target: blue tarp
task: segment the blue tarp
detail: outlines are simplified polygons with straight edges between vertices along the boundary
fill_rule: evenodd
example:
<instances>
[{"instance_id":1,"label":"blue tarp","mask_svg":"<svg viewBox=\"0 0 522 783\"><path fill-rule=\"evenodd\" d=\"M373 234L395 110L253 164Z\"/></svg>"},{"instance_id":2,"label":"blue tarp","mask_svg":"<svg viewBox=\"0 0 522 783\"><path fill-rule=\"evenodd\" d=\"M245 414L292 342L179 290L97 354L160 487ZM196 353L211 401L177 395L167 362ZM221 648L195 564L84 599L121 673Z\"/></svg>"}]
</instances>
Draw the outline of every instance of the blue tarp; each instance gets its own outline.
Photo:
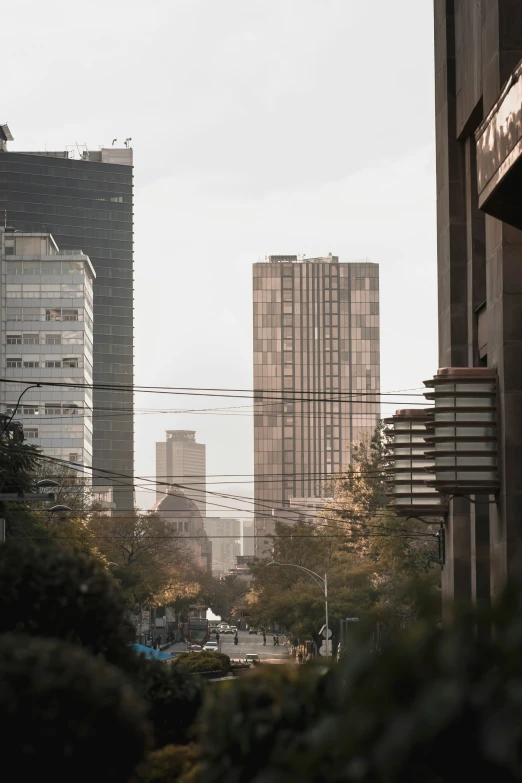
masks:
<instances>
[{"instance_id":1,"label":"blue tarp","mask_svg":"<svg viewBox=\"0 0 522 783\"><path fill-rule=\"evenodd\" d=\"M156 650L151 647L135 643L135 644L130 645L138 654L145 655L145 657L158 660L164 660L172 658L171 654L160 650Z\"/></svg>"}]
</instances>

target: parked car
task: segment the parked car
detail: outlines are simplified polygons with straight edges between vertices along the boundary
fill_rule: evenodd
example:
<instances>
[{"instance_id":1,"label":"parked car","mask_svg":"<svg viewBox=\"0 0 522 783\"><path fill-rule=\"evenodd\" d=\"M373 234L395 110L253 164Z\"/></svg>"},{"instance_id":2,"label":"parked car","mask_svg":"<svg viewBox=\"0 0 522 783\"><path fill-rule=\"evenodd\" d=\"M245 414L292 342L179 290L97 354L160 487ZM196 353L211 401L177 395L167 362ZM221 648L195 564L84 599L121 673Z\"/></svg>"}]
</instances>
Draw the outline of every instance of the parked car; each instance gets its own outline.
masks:
<instances>
[{"instance_id":1,"label":"parked car","mask_svg":"<svg viewBox=\"0 0 522 783\"><path fill-rule=\"evenodd\" d=\"M231 627L227 627L222 630L222 634L230 634L234 633L234 632Z\"/></svg>"},{"instance_id":2,"label":"parked car","mask_svg":"<svg viewBox=\"0 0 522 783\"><path fill-rule=\"evenodd\" d=\"M257 628L250 628L249 630L249 634L251 635L255 634L256 636L258 633L258 632Z\"/></svg>"},{"instance_id":3,"label":"parked car","mask_svg":"<svg viewBox=\"0 0 522 783\"><path fill-rule=\"evenodd\" d=\"M238 630L236 626L230 626L230 633L234 633L233 634L237 633Z\"/></svg>"},{"instance_id":4,"label":"parked car","mask_svg":"<svg viewBox=\"0 0 522 783\"><path fill-rule=\"evenodd\" d=\"M208 651L217 651L219 650L219 646L217 642L213 641L209 641L203 646L203 650Z\"/></svg>"},{"instance_id":5,"label":"parked car","mask_svg":"<svg viewBox=\"0 0 522 783\"><path fill-rule=\"evenodd\" d=\"M251 665L252 666L259 664L260 662L259 656L256 654L247 654L245 657L245 663L247 663Z\"/></svg>"},{"instance_id":6,"label":"parked car","mask_svg":"<svg viewBox=\"0 0 522 783\"><path fill-rule=\"evenodd\" d=\"M202 648L200 645L196 644L191 644L189 650L192 652L201 652Z\"/></svg>"}]
</instances>

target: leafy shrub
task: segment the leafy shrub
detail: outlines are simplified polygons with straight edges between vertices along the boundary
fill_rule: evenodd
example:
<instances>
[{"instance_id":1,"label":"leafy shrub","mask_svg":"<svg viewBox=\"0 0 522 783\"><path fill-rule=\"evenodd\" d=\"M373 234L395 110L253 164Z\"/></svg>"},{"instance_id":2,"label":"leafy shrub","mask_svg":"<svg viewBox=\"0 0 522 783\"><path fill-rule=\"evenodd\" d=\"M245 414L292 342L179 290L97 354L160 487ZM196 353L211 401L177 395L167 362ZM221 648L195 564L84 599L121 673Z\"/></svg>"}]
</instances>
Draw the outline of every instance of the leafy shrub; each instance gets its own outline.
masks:
<instances>
[{"instance_id":1,"label":"leafy shrub","mask_svg":"<svg viewBox=\"0 0 522 783\"><path fill-rule=\"evenodd\" d=\"M143 766L139 777L140 783L184 783L188 783L192 779L197 768L198 758L197 748L193 745L169 745L149 753Z\"/></svg>"},{"instance_id":2,"label":"leafy shrub","mask_svg":"<svg viewBox=\"0 0 522 783\"><path fill-rule=\"evenodd\" d=\"M0 635L0 712L2 716L2 745L11 758L19 780L31 780L46 774L57 783L90 783L94 782L127 783L150 745L150 728L146 719L146 707L117 668L79 648L57 640L41 639L12 634Z\"/></svg>"},{"instance_id":3,"label":"leafy shrub","mask_svg":"<svg viewBox=\"0 0 522 783\"><path fill-rule=\"evenodd\" d=\"M202 712L200 734L202 753L201 783L312 783L351 781L359 783L400 783L411 780L426 783L455 783L465 777L506 782L522 780L522 591L513 588L505 595L501 608L487 617L463 616L451 630L433 630L394 641L379 654L369 654L366 647L355 648L343 663L332 669L310 666L298 667L293 671L280 667L251 672L250 676L208 690L207 702ZM494 641L476 639L477 621L495 623L496 631Z\"/></svg>"},{"instance_id":4,"label":"leafy shrub","mask_svg":"<svg viewBox=\"0 0 522 783\"><path fill-rule=\"evenodd\" d=\"M229 656L223 653L210 651L203 651L199 653L183 653L177 656L174 663L176 667L184 668L188 669L192 672L204 672L217 671L227 673L231 671L231 664Z\"/></svg>"},{"instance_id":5,"label":"leafy shrub","mask_svg":"<svg viewBox=\"0 0 522 783\"><path fill-rule=\"evenodd\" d=\"M63 550L50 543L37 545L23 540L9 539L0 548L0 633L10 631L34 636L59 638L85 647L95 654L102 654L111 662L121 664L131 660L132 654L127 645L134 640L134 631L126 621L124 600L118 585L107 571L84 555Z\"/></svg>"},{"instance_id":6,"label":"leafy shrub","mask_svg":"<svg viewBox=\"0 0 522 783\"><path fill-rule=\"evenodd\" d=\"M188 743L192 735L192 728L202 704L202 691L203 683L182 668L148 659L139 656L139 665L135 677L136 686L147 703L149 719L152 723L157 747L161 748L169 744L182 745Z\"/></svg>"}]
</instances>

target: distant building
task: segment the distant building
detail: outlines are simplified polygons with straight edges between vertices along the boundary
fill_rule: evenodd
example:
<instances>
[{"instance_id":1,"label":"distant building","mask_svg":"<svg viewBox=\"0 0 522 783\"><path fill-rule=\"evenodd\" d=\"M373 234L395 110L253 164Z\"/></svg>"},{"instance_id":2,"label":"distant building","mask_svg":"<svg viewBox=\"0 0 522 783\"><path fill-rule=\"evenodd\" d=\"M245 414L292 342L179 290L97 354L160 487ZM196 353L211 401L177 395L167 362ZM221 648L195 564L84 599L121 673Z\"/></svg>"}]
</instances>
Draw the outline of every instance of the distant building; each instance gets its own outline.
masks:
<instances>
[{"instance_id":1,"label":"distant building","mask_svg":"<svg viewBox=\"0 0 522 783\"><path fill-rule=\"evenodd\" d=\"M102 485L113 484L116 507L125 512L133 507L134 418L133 411L134 356L133 215L133 151L128 138L124 144L93 150L76 144L62 151L12 151L7 148L14 139L6 125L0 127L0 212L2 225L4 220L18 232L49 232L62 251L69 248L86 253L95 270L94 293L95 304L94 333L91 337L93 355L94 403L92 446L93 460L99 472L93 483Z\"/></svg>"},{"instance_id":2,"label":"distant building","mask_svg":"<svg viewBox=\"0 0 522 783\"><path fill-rule=\"evenodd\" d=\"M254 539L255 529L254 522L243 521L242 526L242 555L248 557L254 555L255 550Z\"/></svg>"},{"instance_id":3,"label":"distant building","mask_svg":"<svg viewBox=\"0 0 522 783\"><path fill-rule=\"evenodd\" d=\"M187 497L194 501L203 518L206 516L206 446L196 442L196 432L188 430L167 430L165 442L156 442L156 479L158 483L156 497L158 501L163 497L168 485L177 484L182 486Z\"/></svg>"},{"instance_id":4,"label":"distant building","mask_svg":"<svg viewBox=\"0 0 522 783\"><path fill-rule=\"evenodd\" d=\"M93 282L95 274L89 258L81 252L69 250L60 251L51 234L14 232L0 229L0 254L2 285L0 303L0 372L11 381L0 385L0 400L2 412L11 414L22 391L28 383L58 384L29 389L24 395L16 416L23 424L26 441L40 447L45 454L70 462L92 465L93 453Z\"/></svg>"},{"instance_id":5,"label":"distant building","mask_svg":"<svg viewBox=\"0 0 522 783\"><path fill-rule=\"evenodd\" d=\"M256 552L260 555L266 548L265 539L274 529L273 509L289 507L291 498L322 498L329 494L328 482L332 475L347 468L351 461L352 443L375 430L380 414L379 264L367 262L339 263L338 257L330 254L326 257L300 259L296 256L269 256L268 261L253 264L254 330L254 388L255 392L254 447Z\"/></svg>"},{"instance_id":6,"label":"distant building","mask_svg":"<svg viewBox=\"0 0 522 783\"><path fill-rule=\"evenodd\" d=\"M241 524L240 520L228 518L208 517L204 521L205 530L212 544L212 572L216 575L221 575L225 574L236 565L237 558L241 553Z\"/></svg>"},{"instance_id":7,"label":"distant building","mask_svg":"<svg viewBox=\"0 0 522 783\"><path fill-rule=\"evenodd\" d=\"M201 514L195 502L186 495L183 489L172 485L168 490L156 504L153 509L157 514L168 521L174 531L187 539L187 545L195 561L197 567L208 572L212 571L212 544L207 535Z\"/></svg>"}]
</instances>

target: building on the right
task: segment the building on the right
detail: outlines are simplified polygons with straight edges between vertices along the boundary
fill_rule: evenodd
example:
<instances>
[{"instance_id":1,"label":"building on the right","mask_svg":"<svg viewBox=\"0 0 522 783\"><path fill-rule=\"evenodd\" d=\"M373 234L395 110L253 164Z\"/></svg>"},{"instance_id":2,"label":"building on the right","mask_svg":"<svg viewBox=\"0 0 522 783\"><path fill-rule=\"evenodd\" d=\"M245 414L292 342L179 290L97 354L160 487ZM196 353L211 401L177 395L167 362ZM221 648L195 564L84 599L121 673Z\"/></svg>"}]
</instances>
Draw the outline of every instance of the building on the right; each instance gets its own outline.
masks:
<instances>
[{"instance_id":1,"label":"building on the right","mask_svg":"<svg viewBox=\"0 0 522 783\"><path fill-rule=\"evenodd\" d=\"M521 0L434 0L439 341L439 370L434 379L435 420L430 439L436 464L443 465L439 450L444 449L446 465L454 465L453 476L435 467L435 488L446 490L448 509L444 522L445 560L442 575L444 617L449 618L456 603L474 602L486 606L500 593L509 575L522 572L522 361L522 31Z\"/></svg>"},{"instance_id":2,"label":"building on the right","mask_svg":"<svg viewBox=\"0 0 522 783\"><path fill-rule=\"evenodd\" d=\"M324 257L300 258L296 255L275 255L253 265L254 411L254 499L256 556L262 556L270 550L270 537L282 512L300 518L299 509L290 509L292 498L300 498L310 508L314 500L329 496L331 476L349 467L353 443L366 434L372 435L380 415L379 265L368 261L340 263L338 256L330 254Z\"/></svg>"}]
</instances>

